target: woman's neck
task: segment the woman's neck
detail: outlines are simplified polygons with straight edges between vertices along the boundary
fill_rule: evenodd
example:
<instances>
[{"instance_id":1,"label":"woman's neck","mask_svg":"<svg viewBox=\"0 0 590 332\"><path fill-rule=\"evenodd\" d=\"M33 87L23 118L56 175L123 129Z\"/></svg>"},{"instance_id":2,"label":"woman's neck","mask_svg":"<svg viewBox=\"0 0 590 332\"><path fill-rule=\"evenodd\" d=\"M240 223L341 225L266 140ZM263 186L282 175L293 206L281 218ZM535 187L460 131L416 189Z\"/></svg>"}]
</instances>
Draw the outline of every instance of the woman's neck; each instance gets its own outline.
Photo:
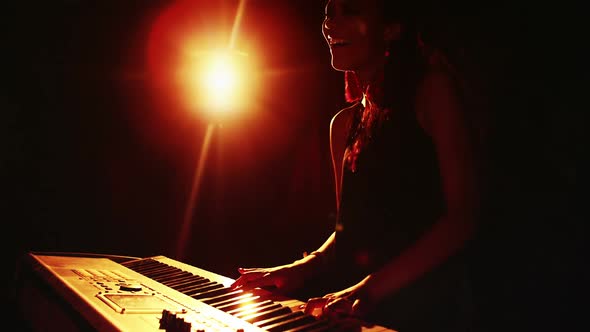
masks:
<instances>
[{"instance_id":1,"label":"woman's neck","mask_svg":"<svg viewBox=\"0 0 590 332\"><path fill-rule=\"evenodd\" d=\"M345 96L347 101L350 102L358 101L362 99L367 95L371 95L371 91L382 84L385 65L383 59L382 61L371 66L367 66L361 69L353 70L345 72Z\"/></svg>"},{"instance_id":2,"label":"woman's neck","mask_svg":"<svg viewBox=\"0 0 590 332\"><path fill-rule=\"evenodd\" d=\"M355 71L360 87L362 94L362 104L366 106L366 103L369 102L373 104L376 102L378 103L382 97L381 92L383 82L384 68L384 64L380 64L375 66L370 69L362 71Z\"/></svg>"},{"instance_id":3,"label":"woman's neck","mask_svg":"<svg viewBox=\"0 0 590 332\"><path fill-rule=\"evenodd\" d=\"M380 67L375 67L368 70L361 70L355 71L360 87L364 94L365 92L366 94L368 87L372 84L377 80L379 73L381 73L383 68L383 66L378 66Z\"/></svg>"}]
</instances>

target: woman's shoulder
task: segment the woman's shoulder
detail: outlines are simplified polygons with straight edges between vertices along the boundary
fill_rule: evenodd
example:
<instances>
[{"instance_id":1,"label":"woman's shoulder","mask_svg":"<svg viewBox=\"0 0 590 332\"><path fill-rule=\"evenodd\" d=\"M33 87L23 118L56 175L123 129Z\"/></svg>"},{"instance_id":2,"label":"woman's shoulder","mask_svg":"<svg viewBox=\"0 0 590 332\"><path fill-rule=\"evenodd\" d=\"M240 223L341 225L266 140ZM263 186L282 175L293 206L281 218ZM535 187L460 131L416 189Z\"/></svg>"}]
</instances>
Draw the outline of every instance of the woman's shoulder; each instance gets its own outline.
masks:
<instances>
[{"instance_id":1,"label":"woman's shoulder","mask_svg":"<svg viewBox=\"0 0 590 332\"><path fill-rule=\"evenodd\" d=\"M487 87L481 77L476 76L464 70L458 70L452 66L442 61L435 61L428 68L418 83L416 91L416 112L422 123L430 133L433 129L433 125L438 124L445 126L459 125L471 129L478 141L487 139L489 128L490 107Z\"/></svg>"},{"instance_id":2,"label":"woman's shoulder","mask_svg":"<svg viewBox=\"0 0 590 332\"><path fill-rule=\"evenodd\" d=\"M348 132L354 120L354 116L360 105L360 102L357 102L342 109L335 114L332 118L330 124L330 138L331 144L334 149L335 145L342 146L338 148L343 150Z\"/></svg>"},{"instance_id":3,"label":"woman's shoulder","mask_svg":"<svg viewBox=\"0 0 590 332\"><path fill-rule=\"evenodd\" d=\"M455 113L462 108L461 86L457 76L453 70L447 66L438 63L428 66L421 78L418 82L416 90L415 111L419 122L426 132L432 135L433 127L436 123L441 123L442 119L448 117L451 113Z\"/></svg>"},{"instance_id":4,"label":"woman's shoulder","mask_svg":"<svg viewBox=\"0 0 590 332\"><path fill-rule=\"evenodd\" d=\"M351 120L354 114L355 110L357 110L359 106L360 102L356 102L340 110L332 117L331 122L331 127L338 124L342 123L346 123L350 120Z\"/></svg>"},{"instance_id":5,"label":"woman's shoulder","mask_svg":"<svg viewBox=\"0 0 590 332\"><path fill-rule=\"evenodd\" d=\"M423 92L421 93L428 92L428 89L439 88L458 89L459 77L455 70L450 67L440 63L434 63L436 64L431 64L426 67L417 84L418 93Z\"/></svg>"},{"instance_id":6,"label":"woman's shoulder","mask_svg":"<svg viewBox=\"0 0 590 332\"><path fill-rule=\"evenodd\" d=\"M459 76L458 70L449 59L447 55L439 49L433 48L429 48L428 51L424 51L424 63L417 83L418 93L425 89L432 88L433 86L458 88Z\"/></svg>"},{"instance_id":7,"label":"woman's shoulder","mask_svg":"<svg viewBox=\"0 0 590 332\"><path fill-rule=\"evenodd\" d=\"M361 103L361 101L358 101L353 103L339 110L334 116L334 118L340 116L351 113L359 107L360 107Z\"/></svg>"}]
</instances>

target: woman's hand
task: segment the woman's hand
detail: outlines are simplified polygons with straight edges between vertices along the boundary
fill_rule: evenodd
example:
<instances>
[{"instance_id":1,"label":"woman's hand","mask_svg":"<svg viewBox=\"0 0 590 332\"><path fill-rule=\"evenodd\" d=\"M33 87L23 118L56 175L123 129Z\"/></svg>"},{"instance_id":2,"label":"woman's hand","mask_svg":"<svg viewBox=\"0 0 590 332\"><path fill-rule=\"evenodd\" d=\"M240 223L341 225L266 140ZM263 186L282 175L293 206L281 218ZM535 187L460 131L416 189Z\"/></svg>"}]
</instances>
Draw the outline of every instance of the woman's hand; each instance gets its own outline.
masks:
<instances>
[{"instance_id":1,"label":"woman's hand","mask_svg":"<svg viewBox=\"0 0 590 332\"><path fill-rule=\"evenodd\" d=\"M317 266L317 257L307 257L289 264L267 268L239 268L238 271L241 275L230 287L236 289L252 289L258 287L275 287L281 293L287 294L302 287L307 279L312 275L314 270Z\"/></svg>"},{"instance_id":2,"label":"woman's hand","mask_svg":"<svg viewBox=\"0 0 590 332\"><path fill-rule=\"evenodd\" d=\"M374 309L376 305L376 301L373 297L369 296L368 282L369 276L362 281L352 286L340 291L324 295L323 297L309 299L304 308L304 312L316 316L326 317L335 319L350 318L357 318L362 319Z\"/></svg>"}]
</instances>

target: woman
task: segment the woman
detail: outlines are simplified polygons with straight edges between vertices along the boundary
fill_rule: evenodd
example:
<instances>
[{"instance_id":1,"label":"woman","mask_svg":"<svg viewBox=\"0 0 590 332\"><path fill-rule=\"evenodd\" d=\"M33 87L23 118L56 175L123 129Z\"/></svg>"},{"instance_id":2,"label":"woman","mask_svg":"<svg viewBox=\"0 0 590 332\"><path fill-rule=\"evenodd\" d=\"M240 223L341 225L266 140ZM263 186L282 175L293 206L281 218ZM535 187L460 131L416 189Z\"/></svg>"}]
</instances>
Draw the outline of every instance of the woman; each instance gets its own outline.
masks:
<instances>
[{"instance_id":1,"label":"woman","mask_svg":"<svg viewBox=\"0 0 590 332\"><path fill-rule=\"evenodd\" d=\"M301 259L289 264L270 268L239 268L240 276L232 287L243 288L274 286L288 294L301 289L311 289L312 280L322 287L320 297L308 300L306 311L313 312L319 304L322 315L351 315L401 331L459 331L467 327L464 258L467 245L474 233L479 198L477 168L474 161L471 132L464 115L465 111L459 81L441 54L431 50L422 43L410 7L398 1L376 0L329 0L322 29L331 52L333 69L345 72L347 101L352 104L335 115L331 124L331 149L336 185L338 217L335 230L320 248Z\"/></svg>"}]
</instances>

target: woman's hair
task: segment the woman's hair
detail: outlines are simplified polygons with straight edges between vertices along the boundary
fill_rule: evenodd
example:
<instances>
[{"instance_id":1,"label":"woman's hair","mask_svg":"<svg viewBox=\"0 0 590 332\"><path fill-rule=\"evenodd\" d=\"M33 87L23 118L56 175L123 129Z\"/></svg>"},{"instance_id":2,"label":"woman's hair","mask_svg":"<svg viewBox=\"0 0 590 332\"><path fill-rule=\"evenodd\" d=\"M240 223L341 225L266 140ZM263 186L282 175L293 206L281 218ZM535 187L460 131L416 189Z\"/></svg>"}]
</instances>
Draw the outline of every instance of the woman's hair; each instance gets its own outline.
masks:
<instances>
[{"instance_id":1,"label":"woman's hair","mask_svg":"<svg viewBox=\"0 0 590 332\"><path fill-rule=\"evenodd\" d=\"M379 79L383 79L381 88L388 93L382 94L382 106L388 108L397 108L406 106L418 78L422 73L425 61L418 31L415 11L409 1L394 1L381 0L377 3L383 7L384 19L385 23L401 23L401 34L399 39L391 42L387 47L385 66L383 74ZM354 72L346 71L345 76L345 97L347 102L355 102L361 99L364 93ZM368 94L377 92L369 89Z\"/></svg>"},{"instance_id":2,"label":"woman's hair","mask_svg":"<svg viewBox=\"0 0 590 332\"><path fill-rule=\"evenodd\" d=\"M400 38L391 42L385 54L386 58L381 84L376 85L380 91L374 91L375 87L369 86L369 91L363 91L356 76L353 72L345 72L345 101L352 103L360 100L365 92L371 97L372 93L378 94L377 99L381 107L395 111L402 111L413 110L417 86L430 66L447 72L454 78L464 103L469 108L466 112L473 130L477 131L476 135L485 135L487 123L487 110L483 109L486 102L481 97L482 91L478 91L481 82L474 82L472 73L466 67L466 59L462 45L464 41L456 34L456 30L450 29L441 8L436 7L433 0L410 1L394 0L381 0L377 3L382 6L383 18L385 23L401 23L401 33Z\"/></svg>"}]
</instances>

